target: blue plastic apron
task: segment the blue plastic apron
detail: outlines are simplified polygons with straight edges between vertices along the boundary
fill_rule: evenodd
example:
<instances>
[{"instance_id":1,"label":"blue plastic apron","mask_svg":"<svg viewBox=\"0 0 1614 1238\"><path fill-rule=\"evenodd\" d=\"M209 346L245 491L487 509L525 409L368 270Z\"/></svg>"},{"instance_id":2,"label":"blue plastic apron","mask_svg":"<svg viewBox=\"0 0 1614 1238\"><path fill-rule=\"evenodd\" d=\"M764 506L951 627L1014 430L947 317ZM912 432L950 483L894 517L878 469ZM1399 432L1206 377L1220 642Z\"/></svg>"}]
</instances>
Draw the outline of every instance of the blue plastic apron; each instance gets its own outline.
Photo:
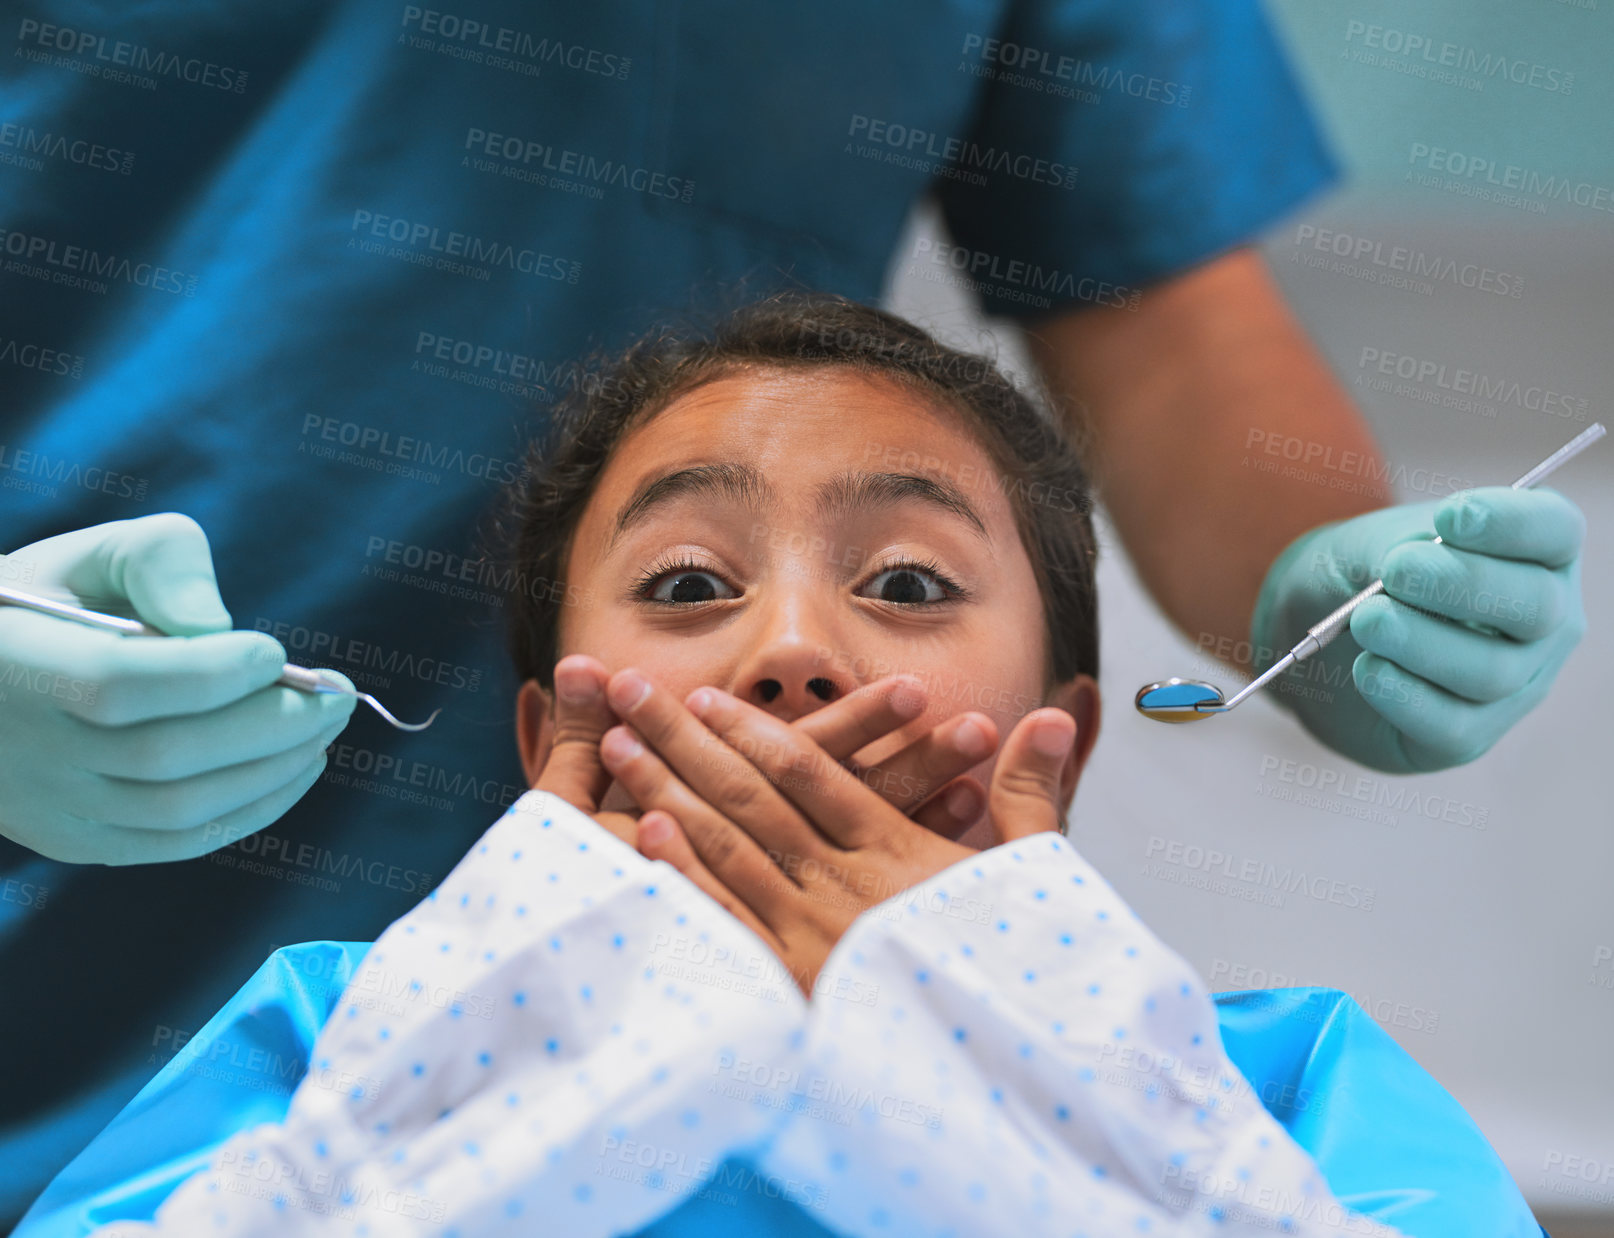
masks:
<instances>
[{"instance_id":1,"label":"blue plastic apron","mask_svg":"<svg viewBox=\"0 0 1614 1238\"><path fill-rule=\"evenodd\" d=\"M1417 1238L1536 1238L1543 1233L1501 1161L1457 1102L1345 994L1329 988L1299 988L1216 994L1221 1033L1229 1055L1279 1122L1317 1161L1341 1202ZM153 1062L168 1059L153 1079L50 1185L15 1232L15 1238L68 1238L115 1220L148 1220L180 1182L209 1163L217 1146L241 1129L284 1117L293 1090L306 1071L312 1044L369 944L322 941L286 947L271 955L246 985L195 1036L160 1027L154 1035ZM766 1177L736 1157L718 1166L703 1192L697 1191L641 1233L638 1238L719 1238L757 1235L812 1238L831 1234L793 1203L769 1191Z\"/></svg>"}]
</instances>

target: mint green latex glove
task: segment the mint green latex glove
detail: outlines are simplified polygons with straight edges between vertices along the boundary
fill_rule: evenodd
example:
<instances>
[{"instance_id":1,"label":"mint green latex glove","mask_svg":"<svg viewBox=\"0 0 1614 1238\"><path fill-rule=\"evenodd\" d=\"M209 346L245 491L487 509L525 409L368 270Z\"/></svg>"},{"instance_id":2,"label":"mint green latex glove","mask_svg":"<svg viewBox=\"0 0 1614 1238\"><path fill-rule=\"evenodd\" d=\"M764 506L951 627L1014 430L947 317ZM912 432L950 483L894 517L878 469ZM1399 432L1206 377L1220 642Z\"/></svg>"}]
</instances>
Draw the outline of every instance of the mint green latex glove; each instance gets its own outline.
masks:
<instances>
[{"instance_id":1,"label":"mint green latex glove","mask_svg":"<svg viewBox=\"0 0 1614 1238\"><path fill-rule=\"evenodd\" d=\"M1251 625L1257 671L1264 670L1346 599L1382 576L1386 591L1356 608L1348 627L1324 650L1280 676L1266 691L1295 712L1306 729L1327 746L1369 767L1397 773L1425 772L1462 764L1480 756L1541 700L1588 625L1581 600L1579 553L1587 524L1580 508L1554 490L1489 487L1459 492L1440 501L1389 508L1311 530L1287 547L1267 573Z\"/></svg>"},{"instance_id":2,"label":"mint green latex glove","mask_svg":"<svg viewBox=\"0 0 1614 1238\"><path fill-rule=\"evenodd\" d=\"M340 694L312 694L274 685L287 658L280 643L262 632L235 632L219 595L205 533L189 516L166 513L82 529L38 542L0 558L0 584L113 613L132 613L169 637L120 636L22 608L0 607L0 834L54 860L115 865L187 859L214 850L275 821L305 793L325 768L325 748L351 716L355 698Z\"/></svg>"}]
</instances>

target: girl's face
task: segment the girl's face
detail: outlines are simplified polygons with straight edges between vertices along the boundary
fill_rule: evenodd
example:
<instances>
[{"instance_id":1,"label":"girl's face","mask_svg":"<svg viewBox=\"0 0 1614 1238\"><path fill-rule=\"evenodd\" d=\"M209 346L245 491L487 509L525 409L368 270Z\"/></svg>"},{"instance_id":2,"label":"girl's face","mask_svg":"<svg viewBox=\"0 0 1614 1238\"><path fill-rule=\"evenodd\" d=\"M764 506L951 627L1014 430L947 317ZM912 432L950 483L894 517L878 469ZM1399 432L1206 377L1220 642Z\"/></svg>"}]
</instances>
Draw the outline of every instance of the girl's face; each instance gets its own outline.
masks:
<instances>
[{"instance_id":1,"label":"girl's face","mask_svg":"<svg viewBox=\"0 0 1614 1238\"><path fill-rule=\"evenodd\" d=\"M720 378L683 395L621 440L582 514L570 555L559 654L588 653L612 672L633 665L680 697L708 684L790 722L893 672L915 673L930 693L927 712L856 755L865 766L889 756L948 717L974 710L990 716L1005 739L1019 717L1044 704L1063 706L1079 720L1078 738L1065 779L1066 806L1097 727L1097 688L1087 675L1042 693L1047 654L1040 594L997 469L951 410L936 408L900 384L840 368L764 370ZM535 718L528 770L540 770L553 731ZM992 845L985 812L958 837L972 847ZM521 708L548 714L551 702L532 683ZM633 802L613 783L602 809L632 810ZM988 786L996 754L969 771Z\"/></svg>"}]
</instances>

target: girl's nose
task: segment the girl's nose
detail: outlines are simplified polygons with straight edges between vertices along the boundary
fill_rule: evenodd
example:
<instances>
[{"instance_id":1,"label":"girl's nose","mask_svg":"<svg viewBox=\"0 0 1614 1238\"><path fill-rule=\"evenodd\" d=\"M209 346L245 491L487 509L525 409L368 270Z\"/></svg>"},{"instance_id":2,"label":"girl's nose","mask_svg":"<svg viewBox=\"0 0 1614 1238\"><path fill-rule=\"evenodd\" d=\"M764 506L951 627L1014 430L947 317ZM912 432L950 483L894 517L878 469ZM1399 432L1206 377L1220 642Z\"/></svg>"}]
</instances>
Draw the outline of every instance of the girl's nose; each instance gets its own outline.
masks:
<instances>
[{"instance_id":1,"label":"girl's nose","mask_svg":"<svg viewBox=\"0 0 1614 1238\"><path fill-rule=\"evenodd\" d=\"M846 666L843 654L850 631L855 630L838 582L809 564L777 572L756 592L742 622L735 625L731 635L743 652L736 665L729 691L738 698L787 721L793 721L849 694L859 685Z\"/></svg>"},{"instance_id":2,"label":"girl's nose","mask_svg":"<svg viewBox=\"0 0 1614 1238\"><path fill-rule=\"evenodd\" d=\"M759 680L753 690L757 703L771 705L782 697L794 697L785 702L792 706L801 703L801 712L806 712L817 705L837 700L843 694L841 689L829 676L815 675L805 681L802 691L789 695L779 679L770 677Z\"/></svg>"}]
</instances>

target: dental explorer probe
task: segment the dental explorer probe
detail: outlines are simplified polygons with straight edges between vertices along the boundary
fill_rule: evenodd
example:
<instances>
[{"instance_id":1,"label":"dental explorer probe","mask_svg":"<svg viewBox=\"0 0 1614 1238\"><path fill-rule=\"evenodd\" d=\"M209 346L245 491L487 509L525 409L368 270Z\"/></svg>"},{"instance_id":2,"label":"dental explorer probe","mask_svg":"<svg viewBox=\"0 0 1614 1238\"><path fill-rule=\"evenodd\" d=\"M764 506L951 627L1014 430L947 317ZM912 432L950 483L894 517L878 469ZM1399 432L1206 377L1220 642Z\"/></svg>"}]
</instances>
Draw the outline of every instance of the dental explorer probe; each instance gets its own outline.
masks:
<instances>
[{"instance_id":1,"label":"dental explorer probe","mask_svg":"<svg viewBox=\"0 0 1614 1238\"><path fill-rule=\"evenodd\" d=\"M1174 678L1146 685L1136 693L1135 704L1140 713L1163 722L1187 722L1229 711L1285 671L1323 649L1348 626L1352 612L1365 601L1385 591L1382 577L1342 603L1338 608L1310 628L1298 644L1225 703L1220 689L1207 682ZM1594 423L1511 484L1513 489L1527 489L1539 482L1607 433L1602 423ZM1437 534L1430 544L1442 544L1442 538Z\"/></svg>"},{"instance_id":2,"label":"dental explorer probe","mask_svg":"<svg viewBox=\"0 0 1614 1238\"><path fill-rule=\"evenodd\" d=\"M161 637L169 635L140 621L102 613L0 585L0 604L14 605L117 634ZM437 708L422 724L402 723L373 696L325 678L320 670L285 663L277 683L312 694L320 693L350 695L369 704L383 719L400 730L415 732L428 728L442 710Z\"/></svg>"}]
</instances>

